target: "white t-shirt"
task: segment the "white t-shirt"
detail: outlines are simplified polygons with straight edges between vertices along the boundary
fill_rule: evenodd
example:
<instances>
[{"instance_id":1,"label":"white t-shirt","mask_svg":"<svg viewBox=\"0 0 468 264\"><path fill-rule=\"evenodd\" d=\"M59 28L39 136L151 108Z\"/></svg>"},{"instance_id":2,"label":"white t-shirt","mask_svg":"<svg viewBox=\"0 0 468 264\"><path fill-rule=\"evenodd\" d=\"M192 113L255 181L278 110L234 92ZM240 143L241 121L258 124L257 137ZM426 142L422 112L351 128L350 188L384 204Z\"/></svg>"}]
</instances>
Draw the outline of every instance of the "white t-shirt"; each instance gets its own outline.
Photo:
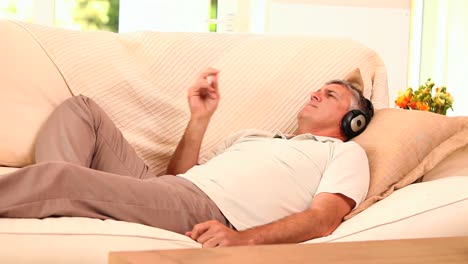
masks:
<instances>
[{"instance_id":1,"label":"white t-shirt","mask_svg":"<svg viewBox=\"0 0 468 264\"><path fill-rule=\"evenodd\" d=\"M215 156L203 164L192 168L184 174L178 175L191 181L208 195L237 230L242 230L252 227L269 223L292 214L306 210L310 205L314 196L320 193L340 193L354 200L357 206L366 196L369 185L369 168L367 156L362 148L355 142L344 142L334 138L314 136L310 134L299 135L290 139L276 138L266 132L255 130L250 130L227 139L217 152Z\"/></svg>"}]
</instances>

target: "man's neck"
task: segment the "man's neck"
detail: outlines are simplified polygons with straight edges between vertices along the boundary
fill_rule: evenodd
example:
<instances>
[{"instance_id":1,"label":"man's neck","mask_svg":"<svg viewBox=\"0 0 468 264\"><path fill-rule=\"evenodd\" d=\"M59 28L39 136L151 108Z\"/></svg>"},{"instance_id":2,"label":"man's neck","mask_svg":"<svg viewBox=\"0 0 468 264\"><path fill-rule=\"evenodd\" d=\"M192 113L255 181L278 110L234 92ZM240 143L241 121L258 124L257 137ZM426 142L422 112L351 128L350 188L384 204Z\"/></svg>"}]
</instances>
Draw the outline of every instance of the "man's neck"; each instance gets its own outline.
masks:
<instances>
[{"instance_id":1,"label":"man's neck","mask_svg":"<svg viewBox=\"0 0 468 264\"><path fill-rule=\"evenodd\" d=\"M339 139L343 141L345 141L345 139L342 135L340 131L335 129L315 129L317 130L311 129L304 129L298 128L295 133L296 135L305 134L309 133L313 135L318 136L330 137Z\"/></svg>"}]
</instances>

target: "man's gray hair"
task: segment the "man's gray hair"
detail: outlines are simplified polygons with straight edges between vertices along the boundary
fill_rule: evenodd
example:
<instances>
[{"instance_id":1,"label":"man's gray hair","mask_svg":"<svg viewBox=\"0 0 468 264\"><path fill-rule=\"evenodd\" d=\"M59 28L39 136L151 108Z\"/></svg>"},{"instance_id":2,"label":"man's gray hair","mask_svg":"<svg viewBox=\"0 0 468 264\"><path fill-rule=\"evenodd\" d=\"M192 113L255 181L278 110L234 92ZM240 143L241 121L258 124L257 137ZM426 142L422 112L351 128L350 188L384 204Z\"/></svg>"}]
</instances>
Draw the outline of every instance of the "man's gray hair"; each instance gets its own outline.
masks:
<instances>
[{"instance_id":1,"label":"man's gray hair","mask_svg":"<svg viewBox=\"0 0 468 264\"><path fill-rule=\"evenodd\" d=\"M343 80L337 79L326 82L326 85L335 84L340 85L347 88L351 93L352 94L350 107L349 110L353 110L356 109L360 110L364 113L370 112L369 111L368 106L366 102L366 98L364 97L362 93L355 85L350 82Z\"/></svg>"}]
</instances>

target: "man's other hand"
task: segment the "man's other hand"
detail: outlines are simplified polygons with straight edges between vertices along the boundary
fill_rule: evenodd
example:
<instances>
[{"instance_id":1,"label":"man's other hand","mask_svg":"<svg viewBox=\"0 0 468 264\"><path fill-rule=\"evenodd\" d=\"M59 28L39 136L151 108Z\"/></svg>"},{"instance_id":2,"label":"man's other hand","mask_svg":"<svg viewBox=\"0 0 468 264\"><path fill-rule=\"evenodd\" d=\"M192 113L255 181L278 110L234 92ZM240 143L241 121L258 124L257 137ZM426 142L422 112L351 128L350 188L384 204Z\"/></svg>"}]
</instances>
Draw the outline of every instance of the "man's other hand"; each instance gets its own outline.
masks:
<instances>
[{"instance_id":1,"label":"man's other hand","mask_svg":"<svg viewBox=\"0 0 468 264\"><path fill-rule=\"evenodd\" d=\"M220 98L218 87L218 76L219 70L212 68L207 68L201 72L197 79L190 87L188 91L188 100L192 118L195 119L210 119L214 112L216 111Z\"/></svg>"},{"instance_id":2,"label":"man's other hand","mask_svg":"<svg viewBox=\"0 0 468 264\"><path fill-rule=\"evenodd\" d=\"M248 235L247 234L233 230L224 225L218 221L214 220L203 222L195 225L192 231L186 232L185 235L202 244L204 248L215 247L233 246L242 245L249 245L249 238L245 236Z\"/></svg>"}]
</instances>

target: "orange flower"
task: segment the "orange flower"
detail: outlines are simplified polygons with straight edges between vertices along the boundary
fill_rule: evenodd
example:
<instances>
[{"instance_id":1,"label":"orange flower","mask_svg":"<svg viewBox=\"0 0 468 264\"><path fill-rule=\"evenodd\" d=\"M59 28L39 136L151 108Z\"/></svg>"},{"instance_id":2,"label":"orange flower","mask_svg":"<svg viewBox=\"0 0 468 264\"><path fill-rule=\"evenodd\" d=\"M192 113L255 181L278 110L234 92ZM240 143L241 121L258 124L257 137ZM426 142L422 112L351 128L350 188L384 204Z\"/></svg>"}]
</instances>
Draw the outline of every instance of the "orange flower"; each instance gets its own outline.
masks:
<instances>
[{"instance_id":1,"label":"orange flower","mask_svg":"<svg viewBox=\"0 0 468 264\"><path fill-rule=\"evenodd\" d=\"M418 108L417 103L418 103L420 102L412 101L408 103L408 108L410 109L417 110Z\"/></svg>"},{"instance_id":2,"label":"orange flower","mask_svg":"<svg viewBox=\"0 0 468 264\"><path fill-rule=\"evenodd\" d=\"M395 101L395 104L399 107L404 109L407 108L409 103L410 103L412 96L412 91L411 89L407 89L404 93L399 92L399 95Z\"/></svg>"},{"instance_id":3,"label":"orange flower","mask_svg":"<svg viewBox=\"0 0 468 264\"><path fill-rule=\"evenodd\" d=\"M429 111L429 106L425 103L421 102L417 101L419 102L416 102L416 106L418 110L425 111Z\"/></svg>"},{"instance_id":4,"label":"orange flower","mask_svg":"<svg viewBox=\"0 0 468 264\"><path fill-rule=\"evenodd\" d=\"M409 100L406 100L408 99L402 96L401 96L396 99L395 103L398 107L403 108L403 109L407 107Z\"/></svg>"}]
</instances>

